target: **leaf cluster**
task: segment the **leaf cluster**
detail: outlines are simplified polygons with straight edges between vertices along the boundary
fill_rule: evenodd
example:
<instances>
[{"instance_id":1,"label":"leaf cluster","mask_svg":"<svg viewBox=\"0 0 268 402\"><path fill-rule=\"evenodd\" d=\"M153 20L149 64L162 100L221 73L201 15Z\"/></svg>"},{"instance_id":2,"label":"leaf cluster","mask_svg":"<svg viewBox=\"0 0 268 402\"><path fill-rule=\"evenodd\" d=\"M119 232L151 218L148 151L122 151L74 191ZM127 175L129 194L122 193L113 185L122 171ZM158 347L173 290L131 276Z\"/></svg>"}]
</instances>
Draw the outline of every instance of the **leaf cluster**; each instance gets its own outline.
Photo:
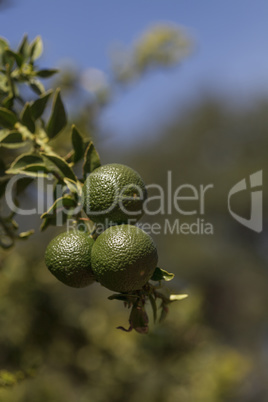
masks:
<instances>
[{"instance_id":1,"label":"leaf cluster","mask_svg":"<svg viewBox=\"0 0 268 402\"><path fill-rule=\"evenodd\" d=\"M0 194L3 198L12 175L20 175L15 196L15 203L19 206L18 196L21 187L26 187L36 178L53 178L54 188L60 187L61 196L57 197L56 190L54 202L42 216L43 220L41 228L43 230L50 225L56 225L57 215L61 210L73 211L78 207L81 184L89 173L100 164L99 156L92 142L84 137L74 125L70 128L70 139L73 149L68 155L61 156L54 152L50 143L67 125L67 116L59 88L54 91L45 89L40 79L48 78L55 74L58 70L50 69L39 69L34 62L41 56L43 49L42 41L40 36L30 43L25 35L17 51L10 49L8 42L0 37L0 149L13 150L13 159L8 163L1 161ZM0 244L6 248L12 246L16 238L26 238L25 234L17 235L17 225L14 220L15 210L7 217L0 217L1 240ZM33 94L32 99L25 101L21 95L22 85L31 89ZM80 180L74 172L73 167L84 158L83 169ZM29 230L29 235L33 232Z\"/></svg>"}]
</instances>

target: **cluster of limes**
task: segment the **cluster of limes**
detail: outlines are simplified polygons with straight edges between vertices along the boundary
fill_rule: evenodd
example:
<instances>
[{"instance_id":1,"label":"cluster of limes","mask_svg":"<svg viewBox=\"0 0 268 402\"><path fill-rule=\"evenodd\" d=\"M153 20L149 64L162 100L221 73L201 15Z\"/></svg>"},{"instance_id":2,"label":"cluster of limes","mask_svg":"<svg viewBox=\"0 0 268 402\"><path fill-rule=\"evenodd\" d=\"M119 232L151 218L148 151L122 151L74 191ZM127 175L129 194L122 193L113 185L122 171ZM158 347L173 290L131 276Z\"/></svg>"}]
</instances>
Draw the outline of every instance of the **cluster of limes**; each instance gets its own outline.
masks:
<instances>
[{"instance_id":1,"label":"cluster of limes","mask_svg":"<svg viewBox=\"0 0 268 402\"><path fill-rule=\"evenodd\" d=\"M45 261L48 268L55 277L65 284L74 287L84 287L96 281L110 290L123 293L141 289L150 279L156 268L158 259L156 247L150 235L134 225L143 213L143 204L147 196L145 184L138 173L125 165L115 164L108 164L95 169L87 178L83 187L83 208L88 217L97 225L102 225L101 234L96 238L89 233L76 230L71 232L66 232L59 235L52 240L47 247L45 255Z\"/></svg>"}]
</instances>

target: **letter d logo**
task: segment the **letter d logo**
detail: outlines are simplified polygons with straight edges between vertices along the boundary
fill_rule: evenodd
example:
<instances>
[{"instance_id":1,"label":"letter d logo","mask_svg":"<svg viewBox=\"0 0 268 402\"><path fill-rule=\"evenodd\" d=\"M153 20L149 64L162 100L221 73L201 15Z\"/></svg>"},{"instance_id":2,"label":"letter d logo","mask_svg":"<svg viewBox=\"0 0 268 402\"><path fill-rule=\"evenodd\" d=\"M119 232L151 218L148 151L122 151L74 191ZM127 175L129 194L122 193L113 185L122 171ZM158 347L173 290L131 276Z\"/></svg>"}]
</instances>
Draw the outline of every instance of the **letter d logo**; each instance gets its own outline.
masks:
<instances>
[{"instance_id":1,"label":"letter d logo","mask_svg":"<svg viewBox=\"0 0 268 402\"><path fill-rule=\"evenodd\" d=\"M228 208L230 213L238 222L252 230L253 230L259 233L261 232L263 227L262 216L262 208L263 210L262 202L263 204L262 190L253 190L254 188L262 186L262 170L261 170L249 176L250 181L251 197L251 206L250 219L243 218L235 213L231 210L230 202L231 196L241 191L247 190L246 180L244 179L239 182L235 185L232 188L229 192L228 199Z\"/></svg>"}]
</instances>

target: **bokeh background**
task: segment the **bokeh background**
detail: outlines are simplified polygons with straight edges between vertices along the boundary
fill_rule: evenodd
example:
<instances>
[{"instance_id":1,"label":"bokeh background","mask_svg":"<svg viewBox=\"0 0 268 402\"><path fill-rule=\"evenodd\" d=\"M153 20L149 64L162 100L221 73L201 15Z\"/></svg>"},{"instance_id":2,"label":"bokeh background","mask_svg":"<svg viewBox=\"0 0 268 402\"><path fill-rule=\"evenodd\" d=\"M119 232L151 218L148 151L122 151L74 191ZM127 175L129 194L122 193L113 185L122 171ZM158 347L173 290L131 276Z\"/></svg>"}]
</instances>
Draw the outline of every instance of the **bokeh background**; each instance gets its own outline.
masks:
<instances>
[{"instance_id":1,"label":"bokeh background","mask_svg":"<svg viewBox=\"0 0 268 402\"><path fill-rule=\"evenodd\" d=\"M187 182L196 186L213 183L214 187L206 199L204 220L213 224L214 235L190 235L162 233L154 237L159 249L160 266L177 275L168 286L175 292L188 292L189 298L171 305L169 316L162 324L150 324L150 332L146 337L134 332L125 333L115 329L119 325L127 325L128 311L117 301L106 300L111 292L95 284L83 290L71 289L57 282L46 269L43 258L45 248L51 238L65 228L48 228L46 232L39 234L40 216L34 216L31 220L18 217L19 224L26 230L34 227L37 232L27 241L18 243L10 250L0 252L0 400L7 402L39 401L44 402L83 402L130 401L167 402L176 400L186 402L266 402L268 398L268 299L266 191L268 107L268 79L267 26L268 5L267 1L197 2L165 0L127 2L121 1L49 1L45 2L6 0L0 2L0 34L16 47L26 32L31 40L41 34L45 47L44 54L39 63L43 67L60 68L61 72L46 85L62 87L70 123L75 122L80 129L93 137L103 163L126 163L140 172L146 182L166 186L168 171L172 171L174 188ZM262 233L257 233L242 226L227 213L227 193L234 184L260 169L264 176L263 194L264 212ZM250 193L246 192L234 198L234 210L247 218L250 212ZM165 219L192 222L174 211L173 215L143 216L143 222L164 224ZM53 143L62 156L69 150L70 130L66 130ZM23 205L34 206L37 198L36 188L33 184L24 194Z\"/></svg>"}]
</instances>

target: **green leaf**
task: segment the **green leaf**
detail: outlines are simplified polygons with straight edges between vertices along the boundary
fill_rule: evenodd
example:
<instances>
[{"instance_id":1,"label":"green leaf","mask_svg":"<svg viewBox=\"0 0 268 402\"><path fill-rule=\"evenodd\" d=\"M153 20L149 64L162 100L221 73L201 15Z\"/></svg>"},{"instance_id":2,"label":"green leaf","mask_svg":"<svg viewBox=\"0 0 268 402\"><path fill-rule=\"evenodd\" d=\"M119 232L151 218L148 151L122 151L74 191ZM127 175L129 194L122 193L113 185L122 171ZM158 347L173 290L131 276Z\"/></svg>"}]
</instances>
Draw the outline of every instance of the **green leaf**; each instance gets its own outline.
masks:
<instances>
[{"instance_id":1,"label":"green leaf","mask_svg":"<svg viewBox=\"0 0 268 402\"><path fill-rule=\"evenodd\" d=\"M5 135L1 135L1 132L0 135L0 147L11 148L18 148L26 145L23 137L21 133L17 131L9 131L3 130L1 131L6 131Z\"/></svg>"},{"instance_id":2,"label":"green leaf","mask_svg":"<svg viewBox=\"0 0 268 402\"><path fill-rule=\"evenodd\" d=\"M77 207L77 203L76 202L72 197L68 196L63 196L65 197L58 198L50 208L46 212L42 214L41 219L53 217L56 217L56 215L67 210L73 210Z\"/></svg>"},{"instance_id":3,"label":"green leaf","mask_svg":"<svg viewBox=\"0 0 268 402\"><path fill-rule=\"evenodd\" d=\"M93 144L93 142L90 142L85 152L84 158L83 171L83 176L85 180L87 176L89 174L101 165L99 155L95 148Z\"/></svg>"},{"instance_id":4,"label":"green leaf","mask_svg":"<svg viewBox=\"0 0 268 402\"><path fill-rule=\"evenodd\" d=\"M36 72L36 76L43 78L48 78L59 72L59 70L55 69L43 69L41 70L40 70Z\"/></svg>"},{"instance_id":5,"label":"green leaf","mask_svg":"<svg viewBox=\"0 0 268 402\"><path fill-rule=\"evenodd\" d=\"M29 81L30 86L34 92L38 94L38 95L42 95L45 91L45 89L42 83L38 80L34 78L31 78Z\"/></svg>"},{"instance_id":6,"label":"green leaf","mask_svg":"<svg viewBox=\"0 0 268 402\"><path fill-rule=\"evenodd\" d=\"M33 61L40 57L43 51L43 44L42 40L40 36L37 36L33 41L30 46L30 57L32 61Z\"/></svg>"},{"instance_id":7,"label":"green leaf","mask_svg":"<svg viewBox=\"0 0 268 402\"><path fill-rule=\"evenodd\" d=\"M17 222L13 219L12 218L10 222L12 226L16 231L19 227L19 226Z\"/></svg>"},{"instance_id":8,"label":"green leaf","mask_svg":"<svg viewBox=\"0 0 268 402\"><path fill-rule=\"evenodd\" d=\"M35 124L32 117L30 104L28 103L29 102L25 103L24 107L21 113L21 120L23 124L24 125L28 128L31 133L34 133L35 131Z\"/></svg>"},{"instance_id":9,"label":"green leaf","mask_svg":"<svg viewBox=\"0 0 268 402\"><path fill-rule=\"evenodd\" d=\"M71 135L73 150L74 148L73 162L75 163L82 159L84 155L84 141L82 136L74 125L72 127L72 131Z\"/></svg>"},{"instance_id":10,"label":"green leaf","mask_svg":"<svg viewBox=\"0 0 268 402\"><path fill-rule=\"evenodd\" d=\"M7 40L2 37L0 37L0 54L7 48L9 47L9 44Z\"/></svg>"},{"instance_id":11,"label":"green leaf","mask_svg":"<svg viewBox=\"0 0 268 402\"><path fill-rule=\"evenodd\" d=\"M5 129L1 129L0 132L0 141L2 141L11 131L12 130ZM1 162L2 164L2 159Z\"/></svg>"},{"instance_id":12,"label":"green leaf","mask_svg":"<svg viewBox=\"0 0 268 402\"><path fill-rule=\"evenodd\" d=\"M8 84L8 79L5 75L0 73L0 92L4 93L4 94L8 93L9 89Z\"/></svg>"},{"instance_id":13,"label":"green leaf","mask_svg":"<svg viewBox=\"0 0 268 402\"><path fill-rule=\"evenodd\" d=\"M4 65L9 65L9 68L12 68L15 60L12 54L12 51L8 50L10 49L5 49L2 53L2 61Z\"/></svg>"},{"instance_id":14,"label":"green leaf","mask_svg":"<svg viewBox=\"0 0 268 402\"><path fill-rule=\"evenodd\" d=\"M0 108L0 126L2 126L6 128L13 128L16 123L18 120L16 114L5 108L1 107Z\"/></svg>"},{"instance_id":15,"label":"green leaf","mask_svg":"<svg viewBox=\"0 0 268 402\"><path fill-rule=\"evenodd\" d=\"M23 62L23 58L22 55L19 54L9 49L6 49L5 54L11 58L13 58L16 62L18 67L21 67Z\"/></svg>"},{"instance_id":16,"label":"green leaf","mask_svg":"<svg viewBox=\"0 0 268 402\"><path fill-rule=\"evenodd\" d=\"M34 120L37 120L43 113L46 107L48 101L53 91L51 90L41 95L40 97L30 104L31 112L31 114Z\"/></svg>"},{"instance_id":17,"label":"green leaf","mask_svg":"<svg viewBox=\"0 0 268 402\"><path fill-rule=\"evenodd\" d=\"M31 177L47 177L51 172L45 165L39 164L31 164L24 167L20 170L20 173L24 174Z\"/></svg>"},{"instance_id":18,"label":"green leaf","mask_svg":"<svg viewBox=\"0 0 268 402\"><path fill-rule=\"evenodd\" d=\"M18 158L17 157L14 161L6 172L6 173L11 174L15 174L20 173L22 169L29 165L38 164L42 165L44 163L43 159L39 155L28 153L20 155Z\"/></svg>"},{"instance_id":19,"label":"green leaf","mask_svg":"<svg viewBox=\"0 0 268 402\"><path fill-rule=\"evenodd\" d=\"M169 296L169 300L172 301L179 301L184 299L188 297L188 294L172 294Z\"/></svg>"},{"instance_id":20,"label":"green leaf","mask_svg":"<svg viewBox=\"0 0 268 402\"><path fill-rule=\"evenodd\" d=\"M14 99L14 95L11 93L9 93L7 97L6 95L6 98L2 101L2 105L4 108L11 109L13 105Z\"/></svg>"},{"instance_id":21,"label":"green leaf","mask_svg":"<svg viewBox=\"0 0 268 402\"><path fill-rule=\"evenodd\" d=\"M19 236L20 239L28 239L34 232L33 228L32 230L30 230L23 232L20 233Z\"/></svg>"},{"instance_id":22,"label":"green leaf","mask_svg":"<svg viewBox=\"0 0 268 402\"><path fill-rule=\"evenodd\" d=\"M52 226L56 226L57 224L57 219L54 217L47 217L49 218L44 218L41 225L40 226L40 231L44 231L44 230L48 228L46 227ZM65 223L64 221L63 223Z\"/></svg>"},{"instance_id":23,"label":"green leaf","mask_svg":"<svg viewBox=\"0 0 268 402\"><path fill-rule=\"evenodd\" d=\"M22 56L24 60L29 56L29 47L28 36L26 35L25 34L20 44L18 49L18 53Z\"/></svg>"},{"instance_id":24,"label":"green leaf","mask_svg":"<svg viewBox=\"0 0 268 402\"><path fill-rule=\"evenodd\" d=\"M150 280L155 281L159 281L163 280L168 281L172 280L174 278L174 274L172 273L170 273L162 269L157 267L154 272Z\"/></svg>"},{"instance_id":25,"label":"green leaf","mask_svg":"<svg viewBox=\"0 0 268 402\"><path fill-rule=\"evenodd\" d=\"M76 182L78 180L77 179L71 168L65 160L57 155L53 154L43 153L41 155L46 159L53 163L58 169L63 177L66 177Z\"/></svg>"},{"instance_id":26,"label":"green leaf","mask_svg":"<svg viewBox=\"0 0 268 402\"><path fill-rule=\"evenodd\" d=\"M81 196L82 192L82 188L80 183L78 180L77 182L70 179L66 177L63 180L66 185L71 193L76 195Z\"/></svg>"},{"instance_id":27,"label":"green leaf","mask_svg":"<svg viewBox=\"0 0 268 402\"><path fill-rule=\"evenodd\" d=\"M61 226L67 222L68 216L67 214L63 214L60 212L54 215L48 215L47 217L43 218L42 223L40 226L40 231L44 231L45 230L50 226Z\"/></svg>"},{"instance_id":28,"label":"green leaf","mask_svg":"<svg viewBox=\"0 0 268 402\"><path fill-rule=\"evenodd\" d=\"M49 138L53 138L65 127L67 123L67 119L63 103L61 99L60 90L61 89L57 89L54 97L51 116L48 122L46 130Z\"/></svg>"}]
</instances>

